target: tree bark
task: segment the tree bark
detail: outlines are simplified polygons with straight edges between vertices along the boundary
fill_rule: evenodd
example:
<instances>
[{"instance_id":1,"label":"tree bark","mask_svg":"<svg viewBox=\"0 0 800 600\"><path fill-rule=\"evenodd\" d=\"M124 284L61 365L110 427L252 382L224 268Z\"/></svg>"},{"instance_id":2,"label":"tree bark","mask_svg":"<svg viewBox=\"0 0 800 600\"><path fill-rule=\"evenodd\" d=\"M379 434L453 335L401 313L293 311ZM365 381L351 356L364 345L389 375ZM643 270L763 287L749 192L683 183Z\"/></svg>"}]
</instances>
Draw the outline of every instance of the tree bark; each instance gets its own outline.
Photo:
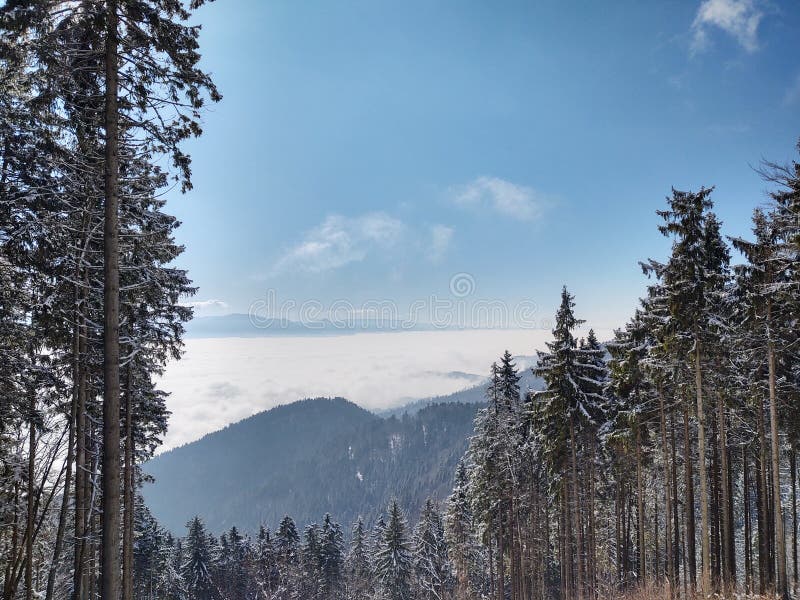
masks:
<instances>
[{"instance_id":1,"label":"tree bark","mask_svg":"<svg viewBox=\"0 0 800 600\"><path fill-rule=\"evenodd\" d=\"M659 411L661 435L662 455L664 476L665 518L665 552L667 567L667 578L670 598L674 597L675 589L675 578L673 558L672 535L670 524L670 518L672 517L671 476L671 471L669 461L669 453L667 440L666 421L663 393L660 387L658 391L659 403Z\"/></svg>"},{"instance_id":2,"label":"tree bark","mask_svg":"<svg viewBox=\"0 0 800 600\"><path fill-rule=\"evenodd\" d=\"M33 600L33 565L34 559L33 550L35 510L34 500L35 482L36 432L35 422L36 400L36 393L31 382L32 388L29 392L30 399L29 408L29 443L27 485L25 542L25 599Z\"/></svg>"},{"instance_id":3,"label":"tree bark","mask_svg":"<svg viewBox=\"0 0 800 600\"><path fill-rule=\"evenodd\" d=\"M679 581L681 558L681 540L679 510L679 505L677 467L677 455L675 425L675 413L674 407L670 410L671 454L671 472L673 524L674 537L673 538L673 564L674 586L677 588Z\"/></svg>"},{"instance_id":4,"label":"tree bark","mask_svg":"<svg viewBox=\"0 0 800 600\"><path fill-rule=\"evenodd\" d=\"M583 548L583 539L582 522L580 510L580 502L581 494L579 493L578 482L577 457L577 445L574 424L574 418L570 418L570 425L571 458L572 462L572 483L574 498L573 497L574 524L576 535L576 580L577 596L578 600L582 600L584 593L584 571Z\"/></svg>"},{"instance_id":5,"label":"tree bark","mask_svg":"<svg viewBox=\"0 0 800 600\"><path fill-rule=\"evenodd\" d=\"M692 447L690 433L688 401L684 405L684 451L685 485L686 494L684 515L685 521L688 572L690 585L693 591L696 589L696 546L694 492L694 477L692 465Z\"/></svg>"},{"instance_id":6,"label":"tree bark","mask_svg":"<svg viewBox=\"0 0 800 600\"><path fill-rule=\"evenodd\" d=\"M705 459L706 450L705 429L705 414L703 400L701 358L701 344L698 336L695 336L695 366L694 364L697 411L698 447L698 470L700 490L701 527L702 565L701 590L705 598L712 593L710 574L711 576L709 524L708 482Z\"/></svg>"},{"instance_id":7,"label":"tree bark","mask_svg":"<svg viewBox=\"0 0 800 600\"><path fill-rule=\"evenodd\" d=\"M798 543L797 536L798 532L797 517L797 498L796 471L797 467L796 462L796 449L793 444L791 451L790 458L792 510L792 549L793 581L793 591L796 591L798 582Z\"/></svg>"},{"instance_id":8,"label":"tree bark","mask_svg":"<svg viewBox=\"0 0 800 600\"><path fill-rule=\"evenodd\" d=\"M637 488L637 517L638 573L638 578L640 586L646 585L646 564L645 541L644 506L644 496L642 466L641 449L641 425L637 420L636 429L636 456Z\"/></svg>"},{"instance_id":9,"label":"tree bark","mask_svg":"<svg viewBox=\"0 0 800 600\"><path fill-rule=\"evenodd\" d=\"M772 453L773 512L775 536L776 584L776 593L783 598L788 598L788 586L786 568L786 550L781 498L780 477L780 443L778 425L776 386L776 364L774 343L771 337L771 333L768 333L768 350L770 421ZM768 306L767 315L767 321L769 324L770 310Z\"/></svg>"},{"instance_id":10,"label":"tree bark","mask_svg":"<svg viewBox=\"0 0 800 600\"><path fill-rule=\"evenodd\" d=\"M72 467L74 459L75 427L77 400L77 360L78 338L79 334L76 328L74 347L76 363L74 367L75 381L74 390L70 413L67 451L65 471L65 478L62 498L52 560L48 574L45 600L52 600L55 588L55 581L59 566L69 510L70 494L72 479Z\"/></svg>"},{"instance_id":11,"label":"tree bark","mask_svg":"<svg viewBox=\"0 0 800 600\"><path fill-rule=\"evenodd\" d=\"M759 442L758 469L757 484L758 510L759 565L759 593L765 595L772 584L774 572L773 563L770 555L769 508L766 466L766 441L765 437L763 408L760 397L756 402L757 427Z\"/></svg>"},{"instance_id":12,"label":"tree bark","mask_svg":"<svg viewBox=\"0 0 800 600\"><path fill-rule=\"evenodd\" d=\"M729 474L728 456L724 401L722 393L718 392L717 397L718 439L719 445L721 484L721 504L720 508L722 519L722 535L721 546L723 594L728 595L735 587L734 573L735 569L735 556L731 556L731 548L733 544L733 529L730 517Z\"/></svg>"},{"instance_id":13,"label":"tree bark","mask_svg":"<svg viewBox=\"0 0 800 600\"><path fill-rule=\"evenodd\" d=\"M747 446L743 446L742 451L743 479L744 542L745 578L745 592L749 594L753 592L753 570L752 547L752 527L750 497L749 468L749 460Z\"/></svg>"},{"instance_id":14,"label":"tree bark","mask_svg":"<svg viewBox=\"0 0 800 600\"><path fill-rule=\"evenodd\" d=\"M119 194L118 138L119 134L118 91L118 25L117 0L106 0L105 83L105 106L104 113L105 135L104 178L104 385L103 410L102 515L101 569L100 600L117 600L120 595L120 417L119 326Z\"/></svg>"},{"instance_id":15,"label":"tree bark","mask_svg":"<svg viewBox=\"0 0 800 600\"><path fill-rule=\"evenodd\" d=\"M126 369L125 402L125 445L124 488L123 492L124 502L123 551L123 569L122 596L123 600L133 600L133 544L135 505L134 448L133 427L132 372L130 362Z\"/></svg>"}]
</instances>

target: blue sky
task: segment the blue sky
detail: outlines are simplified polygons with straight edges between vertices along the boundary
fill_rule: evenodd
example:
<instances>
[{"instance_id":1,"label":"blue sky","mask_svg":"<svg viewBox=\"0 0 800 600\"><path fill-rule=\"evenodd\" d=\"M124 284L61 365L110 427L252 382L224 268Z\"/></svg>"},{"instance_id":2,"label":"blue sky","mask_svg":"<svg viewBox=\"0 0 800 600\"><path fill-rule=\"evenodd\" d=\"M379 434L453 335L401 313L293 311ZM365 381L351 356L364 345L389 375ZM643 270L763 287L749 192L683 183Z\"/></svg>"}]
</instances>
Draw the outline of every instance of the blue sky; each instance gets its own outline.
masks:
<instances>
[{"instance_id":1,"label":"blue sky","mask_svg":"<svg viewBox=\"0 0 800 600\"><path fill-rule=\"evenodd\" d=\"M361 302L390 299L403 306L432 294L447 296L453 273L469 273L475 281L474 297L515 302L525 297L537 303L543 317L553 313L562 283L576 293L579 313L601 329L623 324L646 284L636 261L665 255L667 244L658 234L656 212L673 186L683 189L715 184L717 209L728 234L747 234L752 207L764 200L765 185L750 168L765 157L783 162L794 157L800 130L800 7L795 1L719 0L676 2L383 2L228 1L211 3L198 11L205 68L213 73L225 99L205 115L205 135L187 146L193 157L195 189L185 196L173 193L168 208L184 222L177 237L188 248L181 260L198 286L199 313L244 312L270 288L282 299Z\"/></svg>"}]
</instances>

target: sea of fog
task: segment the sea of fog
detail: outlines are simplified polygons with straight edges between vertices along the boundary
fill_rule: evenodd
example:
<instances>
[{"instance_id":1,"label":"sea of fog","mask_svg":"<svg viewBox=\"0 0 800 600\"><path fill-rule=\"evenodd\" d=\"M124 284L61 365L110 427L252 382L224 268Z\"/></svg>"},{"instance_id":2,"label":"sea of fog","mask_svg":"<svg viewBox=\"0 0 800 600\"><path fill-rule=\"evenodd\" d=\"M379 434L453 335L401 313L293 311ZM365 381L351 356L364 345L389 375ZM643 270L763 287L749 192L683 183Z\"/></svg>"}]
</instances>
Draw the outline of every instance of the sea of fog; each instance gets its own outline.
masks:
<instances>
[{"instance_id":1,"label":"sea of fog","mask_svg":"<svg viewBox=\"0 0 800 600\"><path fill-rule=\"evenodd\" d=\"M533 355L551 339L550 331L528 329L524 330L460 330L361 333L319 337L189 338L183 359L169 364L160 386L171 394L167 402L172 415L163 450L184 444L258 412L308 397L341 396L369 410L392 408L415 399L451 393L474 385L488 375L490 365L506 348L514 355ZM597 331L599 339L606 339L610 332Z\"/></svg>"}]
</instances>

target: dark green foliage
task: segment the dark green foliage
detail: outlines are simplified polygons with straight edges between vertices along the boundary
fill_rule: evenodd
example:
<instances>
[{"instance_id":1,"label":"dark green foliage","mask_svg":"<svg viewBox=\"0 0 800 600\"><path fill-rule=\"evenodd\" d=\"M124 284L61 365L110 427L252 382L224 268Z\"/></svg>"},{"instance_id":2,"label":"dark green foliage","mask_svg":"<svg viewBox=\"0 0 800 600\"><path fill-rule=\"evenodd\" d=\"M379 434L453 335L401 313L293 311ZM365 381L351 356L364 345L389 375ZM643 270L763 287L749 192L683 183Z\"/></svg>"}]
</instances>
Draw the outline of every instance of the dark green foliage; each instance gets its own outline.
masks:
<instances>
[{"instance_id":1,"label":"dark green foliage","mask_svg":"<svg viewBox=\"0 0 800 600\"><path fill-rule=\"evenodd\" d=\"M414 566L407 525L404 515L397 501L392 501L388 510L388 518L376 556L374 569L377 583L383 594L389 600L410 600L412 596L412 580L414 573Z\"/></svg>"},{"instance_id":2,"label":"dark green foliage","mask_svg":"<svg viewBox=\"0 0 800 600\"><path fill-rule=\"evenodd\" d=\"M377 509L394 496L412 515L416 515L428 497L444 499L451 489L453 472L466 447L476 407L456 404L428 406L414 415L383 419L341 399L329 400L319 399L283 406L255 416L181 448L162 454L143 467L157 482L143 491L150 508L163 524L175 532L191 512L204 515L211 530L221 531L226 523L236 522L247 531L256 531L260 523L274 523L289 512L302 524L309 523L327 510L352 523L361 514L370 522L376 517ZM212 471L219 480L216 486L203 485L204 475Z\"/></svg>"}]
</instances>

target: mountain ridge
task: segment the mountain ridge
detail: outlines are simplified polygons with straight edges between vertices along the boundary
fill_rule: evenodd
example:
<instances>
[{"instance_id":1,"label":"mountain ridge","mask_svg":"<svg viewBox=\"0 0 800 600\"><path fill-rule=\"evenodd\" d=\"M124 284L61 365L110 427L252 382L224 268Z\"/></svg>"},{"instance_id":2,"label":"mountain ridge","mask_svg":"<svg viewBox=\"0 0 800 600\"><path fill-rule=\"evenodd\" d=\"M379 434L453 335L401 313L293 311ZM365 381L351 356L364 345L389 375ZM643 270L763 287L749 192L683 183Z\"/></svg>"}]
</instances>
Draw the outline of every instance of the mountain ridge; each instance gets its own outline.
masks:
<instances>
[{"instance_id":1,"label":"mountain ridge","mask_svg":"<svg viewBox=\"0 0 800 600\"><path fill-rule=\"evenodd\" d=\"M431 404L411 415L380 417L342 398L313 398L275 407L207 435L197 441L167 451L143 465L143 472L152 480L143 491L144 499L159 522L177 534L194 514L202 515L211 530L220 532L234 525L253 532L261 523L273 527L284 514L291 514L301 525L318 520L327 511L348 523L360 516L371 522L391 498L397 498L410 514L416 515L427 497L443 500L451 489L454 469L466 449L478 404L448 403Z\"/></svg>"}]
</instances>

